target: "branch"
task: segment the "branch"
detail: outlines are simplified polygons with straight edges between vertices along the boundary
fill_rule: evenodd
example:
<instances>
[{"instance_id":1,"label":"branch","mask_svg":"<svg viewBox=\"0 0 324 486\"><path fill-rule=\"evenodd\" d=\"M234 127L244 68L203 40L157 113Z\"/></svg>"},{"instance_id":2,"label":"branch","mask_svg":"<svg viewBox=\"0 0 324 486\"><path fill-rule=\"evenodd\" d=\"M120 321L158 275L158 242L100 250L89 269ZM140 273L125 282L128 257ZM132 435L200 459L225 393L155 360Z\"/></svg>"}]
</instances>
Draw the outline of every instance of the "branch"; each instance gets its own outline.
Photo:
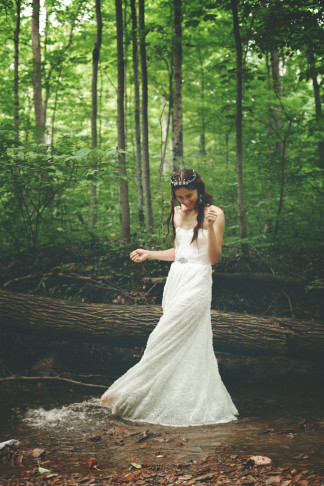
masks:
<instances>
[{"instance_id":1,"label":"branch","mask_svg":"<svg viewBox=\"0 0 324 486\"><path fill-rule=\"evenodd\" d=\"M99 385L80 382L75 380L69 379L63 377L57 376L43 376L39 377L31 376L10 376L6 377L0 377L0 382L7 382L24 380L25 381L61 381L81 386L88 387L96 388L107 389L107 386L103 385Z\"/></svg>"}]
</instances>

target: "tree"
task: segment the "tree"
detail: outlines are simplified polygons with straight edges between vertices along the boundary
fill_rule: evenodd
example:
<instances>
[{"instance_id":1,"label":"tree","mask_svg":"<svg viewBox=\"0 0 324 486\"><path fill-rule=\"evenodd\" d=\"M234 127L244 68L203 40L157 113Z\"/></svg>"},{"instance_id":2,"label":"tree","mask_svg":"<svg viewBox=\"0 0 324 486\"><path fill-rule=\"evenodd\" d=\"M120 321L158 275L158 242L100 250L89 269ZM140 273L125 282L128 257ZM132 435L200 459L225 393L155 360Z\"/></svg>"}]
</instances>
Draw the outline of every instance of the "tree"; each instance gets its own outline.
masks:
<instances>
[{"instance_id":1,"label":"tree","mask_svg":"<svg viewBox=\"0 0 324 486\"><path fill-rule=\"evenodd\" d=\"M40 143L45 143L45 114L46 112L42 94L42 72L41 57L40 34L39 28L40 10L40 0L33 0L32 7L32 38L33 60L33 82L34 100L34 104L36 127L36 141Z\"/></svg>"},{"instance_id":2,"label":"tree","mask_svg":"<svg viewBox=\"0 0 324 486\"><path fill-rule=\"evenodd\" d=\"M150 178L149 148L148 125L148 90L147 67L146 59L145 30L145 0L139 0L139 24L140 46L141 73L142 87L142 139L143 161L143 181L145 201L145 205L146 225L148 229L152 229L153 225L152 203L151 199Z\"/></svg>"},{"instance_id":3,"label":"tree","mask_svg":"<svg viewBox=\"0 0 324 486\"><path fill-rule=\"evenodd\" d=\"M121 229L121 239L124 240L129 239L130 235L130 219L128 193L128 188L126 164L125 151L125 134L124 111L124 66L123 43L123 25L122 4L122 0L116 0L116 15L117 37L117 59L118 77L117 108L118 116L117 120L118 136L118 148L119 152L118 157L118 169L121 176L120 179L120 189L119 196L121 215L122 228Z\"/></svg>"},{"instance_id":4,"label":"tree","mask_svg":"<svg viewBox=\"0 0 324 486\"><path fill-rule=\"evenodd\" d=\"M143 203L143 188L142 177L141 136L140 113L140 99L139 86L138 63L138 55L137 32L137 20L135 0L131 0L130 3L131 7L132 23L133 67L134 89L134 110L135 132L136 154L136 174L138 197L138 213L140 225L142 226L144 222Z\"/></svg>"},{"instance_id":5,"label":"tree","mask_svg":"<svg viewBox=\"0 0 324 486\"><path fill-rule=\"evenodd\" d=\"M102 40L102 28L101 5L101 0L96 0L95 5L96 10L97 30L96 38L95 43L92 54L93 58L92 63L92 99L91 122L91 130L92 148L97 148L97 90L98 68L100 55L100 51ZM90 189L91 195L91 226L95 227L97 220L97 188L95 184L91 183ZM96 165L96 161L94 157L93 163L94 167Z\"/></svg>"},{"instance_id":6,"label":"tree","mask_svg":"<svg viewBox=\"0 0 324 486\"><path fill-rule=\"evenodd\" d=\"M174 171L181 167L183 162L183 133L182 110L182 0L174 0L174 116L173 123L174 141L173 156L172 171Z\"/></svg>"},{"instance_id":7,"label":"tree","mask_svg":"<svg viewBox=\"0 0 324 486\"><path fill-rule=\"evenodd\" d=\"M16 133L16 143L20 142L19 141L19 37L20 31L21 9L21 0L16 0L16 27L14 35L15 52L14 69L14 122Z\"/></svg>"},{"instance_id":8,"label":"tree","mask_svg":"<svg viewBox=\"0 0 324 486\"><path fill-rule=\"evenodd\" d=\"M243 160L242 137L242 47L241 40L237 7L237 0L231 0L231 4L233 19L233 25L236 49L236 167L237 181L238 201L240 225L240 234L242 241L242 248L245 253L247 253L247 245L244 240L247 236L247 227L244 200L243 173Z\"/></svg>"}]
</instances>

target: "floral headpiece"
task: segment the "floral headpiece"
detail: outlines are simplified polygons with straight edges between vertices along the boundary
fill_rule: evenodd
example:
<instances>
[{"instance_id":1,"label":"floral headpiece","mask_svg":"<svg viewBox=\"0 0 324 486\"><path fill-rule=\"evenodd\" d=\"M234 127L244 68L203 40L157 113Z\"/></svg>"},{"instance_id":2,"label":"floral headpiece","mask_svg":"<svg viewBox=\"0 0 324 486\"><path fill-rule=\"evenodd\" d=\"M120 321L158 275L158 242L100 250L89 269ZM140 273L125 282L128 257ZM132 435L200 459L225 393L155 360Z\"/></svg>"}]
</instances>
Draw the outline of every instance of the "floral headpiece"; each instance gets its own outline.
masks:
<instances>
[{"instance_id":1,"label":"floral headpiece","mask_svg":"<svg viewBox=\"0 0 324 486\"><path fill-rule=\"evenodd\" d=\"M172 180L173 178L173 176L171 176L171 183L174 186L186 186L193 182L196 178L196 173L197 172L193 171L193 178L188 180L184 179L175 181Z\"/></svg>"}]
</instances>

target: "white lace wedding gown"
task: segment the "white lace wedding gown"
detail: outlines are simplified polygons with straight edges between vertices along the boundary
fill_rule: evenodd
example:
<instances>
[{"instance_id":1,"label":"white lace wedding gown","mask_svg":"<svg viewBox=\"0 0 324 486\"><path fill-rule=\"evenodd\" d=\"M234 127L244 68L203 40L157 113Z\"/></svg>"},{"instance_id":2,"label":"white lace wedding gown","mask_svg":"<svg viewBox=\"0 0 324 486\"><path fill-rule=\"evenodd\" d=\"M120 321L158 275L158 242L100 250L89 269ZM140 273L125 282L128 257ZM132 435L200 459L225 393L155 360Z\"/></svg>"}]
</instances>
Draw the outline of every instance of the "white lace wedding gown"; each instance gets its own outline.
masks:
<instances>
[{"instance_id":1,"label":"white lace wedding gown","mask_svg":"<svg viewBox=\"0 0 324 486\"><path fill-rule=\"evenodd\" d=\"M148 339L147 345L141 360L110 386L101 398L101 405L110 408L114 414L127 420L172 426L184 426L222 423L236 420L237 410L221 379L213 349L210 311L212 278L212 271L207 254L207 230L199 229L197 241L191 244L193 230L188 230L178 227L176 233L176 259L171 265L164 290L162 303L163 315Z\"/></svg>"}]
</instances>

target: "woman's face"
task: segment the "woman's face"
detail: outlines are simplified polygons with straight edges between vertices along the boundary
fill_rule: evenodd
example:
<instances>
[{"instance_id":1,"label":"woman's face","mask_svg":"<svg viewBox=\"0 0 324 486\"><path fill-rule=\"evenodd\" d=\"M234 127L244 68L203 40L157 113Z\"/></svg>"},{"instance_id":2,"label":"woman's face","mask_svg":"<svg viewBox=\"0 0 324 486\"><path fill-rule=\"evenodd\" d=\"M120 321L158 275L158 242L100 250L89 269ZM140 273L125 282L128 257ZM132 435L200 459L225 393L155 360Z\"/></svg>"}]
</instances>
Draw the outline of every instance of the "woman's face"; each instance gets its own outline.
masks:
<instances>
[{"instance_id":1,"label":"woman's face","mask_svg":"<svg viewBox=\"0 0 324 486\"><path fill-rule=\"evenodd\" d=\"M192 209L196 207L196 205L198 198L198 193L197 189L188 189L184 187L182 187L175 190L175 194L180 204L186 208L184 209Z\"/></svg>"}]
</instances>

